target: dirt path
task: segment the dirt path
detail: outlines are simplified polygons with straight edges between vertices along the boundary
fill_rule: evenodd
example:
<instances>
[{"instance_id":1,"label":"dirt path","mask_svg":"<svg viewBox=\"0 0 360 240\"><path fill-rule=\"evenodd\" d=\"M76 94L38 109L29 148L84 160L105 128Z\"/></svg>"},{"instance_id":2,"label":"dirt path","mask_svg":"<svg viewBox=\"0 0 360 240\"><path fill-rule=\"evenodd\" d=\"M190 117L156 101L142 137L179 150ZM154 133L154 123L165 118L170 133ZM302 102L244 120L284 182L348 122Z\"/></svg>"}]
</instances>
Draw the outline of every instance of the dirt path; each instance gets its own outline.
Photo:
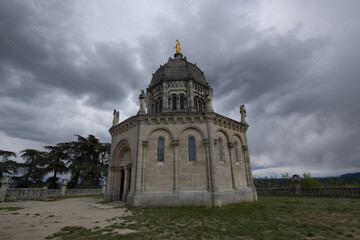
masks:
<instances>
[{"instance_id":1,"label":"dirt path","mask_svg":"<svg viewBox=\"0 0 360 240\"><path fill-rule=\"evenodd\" d=\"M45 202L43 201L28 201L8 202L0 203L0 208L19 207L24 208L14 211L0 210L0 239L8 240L9 239L44 239L45 237L57 232L62 228L66 226L81 226L87 228L92 228L97 227L103 228L114 223L122 219L108 221L114 218L129 215L125 212L127 208L113 208L113 206L97 204L95 204L101 200L93 198L74 198L62 200Z\"/></svg>"}]
</instances>

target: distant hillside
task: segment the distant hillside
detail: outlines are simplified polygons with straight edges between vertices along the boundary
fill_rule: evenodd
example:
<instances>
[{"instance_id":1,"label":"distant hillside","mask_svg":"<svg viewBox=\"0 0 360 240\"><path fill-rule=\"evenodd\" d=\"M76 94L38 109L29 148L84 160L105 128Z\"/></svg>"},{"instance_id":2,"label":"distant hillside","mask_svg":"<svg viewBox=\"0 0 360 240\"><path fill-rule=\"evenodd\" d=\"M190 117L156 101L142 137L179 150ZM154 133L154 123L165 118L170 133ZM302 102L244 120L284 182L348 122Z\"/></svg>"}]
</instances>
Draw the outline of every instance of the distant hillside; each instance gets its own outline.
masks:
<instances>
[{"instance_id":1,"label":"distant hillside","mask_svg":"<svg viewBox=\"0 0 360 240\"><path fill-rule=\"evenodd\" d=\"M341 175L340 177L360 177L360 172L356 172L358 173L349 173Z\"/></svg>"},{"instance_id":2,"label":"distant hillside","mask_svg":"<svg viewBox=\"0 0 360 240\"><path fill-rule=\"evenodd\" d=\"M319 178L313 177L312 179L316 180L324 187L346 186L360 186L360 172L356 173L350 173L344 174L339 177L323 177ZM292 187L292 179L274 178L257 178L259 179L254 179L254 183L257 188L273 188Z\"/></svg>"}]
</instances>

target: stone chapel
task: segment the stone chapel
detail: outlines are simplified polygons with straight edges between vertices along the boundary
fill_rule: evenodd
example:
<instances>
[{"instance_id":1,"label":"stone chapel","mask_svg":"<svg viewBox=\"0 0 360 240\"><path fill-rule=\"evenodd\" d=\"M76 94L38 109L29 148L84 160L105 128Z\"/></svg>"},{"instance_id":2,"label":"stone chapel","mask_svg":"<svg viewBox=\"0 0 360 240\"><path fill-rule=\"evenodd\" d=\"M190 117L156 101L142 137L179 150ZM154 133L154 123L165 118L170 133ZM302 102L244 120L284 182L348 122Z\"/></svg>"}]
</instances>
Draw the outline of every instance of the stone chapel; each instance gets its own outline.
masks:
<instances>
[{"instance_id":1,"label":"stone chapel","mask_svg":"<svg viewBox=\"0 0 360 240\"><path fill-rule=\"evenodd\" d=\"M109 131L112 136L107 190L105 196L105 201L122 201L132 206L179 206L186 205L209 206L220 206L243 201L257 201L256 189L253 184L246 132L249 126L245 120L246 114L244 105L240 106L241 122L220 115L214 111L212 105L213 90L206 80L204 73L194 64L188 61L180 51L180 42L177 43L175 56L171 58L154 73L146 92L142 91L139 97L140 103L140 108L137 114L119 123L119 112L114 110L114 116L113 125Z\"/></svg>"}]
</instances>

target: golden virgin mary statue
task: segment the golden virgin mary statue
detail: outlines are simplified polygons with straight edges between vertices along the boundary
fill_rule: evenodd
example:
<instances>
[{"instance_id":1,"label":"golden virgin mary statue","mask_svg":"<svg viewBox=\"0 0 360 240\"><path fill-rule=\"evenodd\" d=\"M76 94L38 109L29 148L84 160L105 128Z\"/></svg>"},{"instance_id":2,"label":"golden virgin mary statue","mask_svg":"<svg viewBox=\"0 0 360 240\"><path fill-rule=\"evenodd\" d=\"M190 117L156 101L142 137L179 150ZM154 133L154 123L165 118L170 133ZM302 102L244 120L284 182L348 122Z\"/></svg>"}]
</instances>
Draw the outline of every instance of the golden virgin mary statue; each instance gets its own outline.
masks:
<instances>
[{"instance_id":1,"label":"golden virgin mary statue","mask_svg":"<svg viewBox=\"0 0 360 240\"><path fill-rule=\"evenodd\" d=\"M174 48L176 49L176 53L180 53L181 52L181 48L180 43L178 40L176 40L177 42L176 46Z\"/></svg>"}]
</instances>

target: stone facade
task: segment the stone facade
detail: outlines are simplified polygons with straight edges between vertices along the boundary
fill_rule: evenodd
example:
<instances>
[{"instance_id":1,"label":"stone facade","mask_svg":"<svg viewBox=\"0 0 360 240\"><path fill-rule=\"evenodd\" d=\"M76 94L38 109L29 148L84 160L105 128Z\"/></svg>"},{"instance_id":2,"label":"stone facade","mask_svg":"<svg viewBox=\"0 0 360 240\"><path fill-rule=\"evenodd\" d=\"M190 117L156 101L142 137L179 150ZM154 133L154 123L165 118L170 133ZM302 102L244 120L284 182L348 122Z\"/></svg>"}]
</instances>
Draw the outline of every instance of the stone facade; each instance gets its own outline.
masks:
<instances>
[{"instance_id":1,"label":"stone facade","mask_svg":"<svg viewBox=\"0 0 360 240\"><path fill-rule=\"evenodd\" d=\"M220 115L214 112L212 106L212 89L207 82L203 73L196 65L191 63L180 53L176 53L173 58L169 58L168 62L156 71L146 92L140 93L140 109L137 115L131 117L120 123L115 119L109 131L112 137L108 184L105 200L110 201L123 201L132 206L168 206L191 205L220 206L241 201L257 201L257 194L253 184L246 132L249 127L243 115L243 121L239 122ZM114 114L114 118L119 115Z\"/></svg>"}]
</instances>

